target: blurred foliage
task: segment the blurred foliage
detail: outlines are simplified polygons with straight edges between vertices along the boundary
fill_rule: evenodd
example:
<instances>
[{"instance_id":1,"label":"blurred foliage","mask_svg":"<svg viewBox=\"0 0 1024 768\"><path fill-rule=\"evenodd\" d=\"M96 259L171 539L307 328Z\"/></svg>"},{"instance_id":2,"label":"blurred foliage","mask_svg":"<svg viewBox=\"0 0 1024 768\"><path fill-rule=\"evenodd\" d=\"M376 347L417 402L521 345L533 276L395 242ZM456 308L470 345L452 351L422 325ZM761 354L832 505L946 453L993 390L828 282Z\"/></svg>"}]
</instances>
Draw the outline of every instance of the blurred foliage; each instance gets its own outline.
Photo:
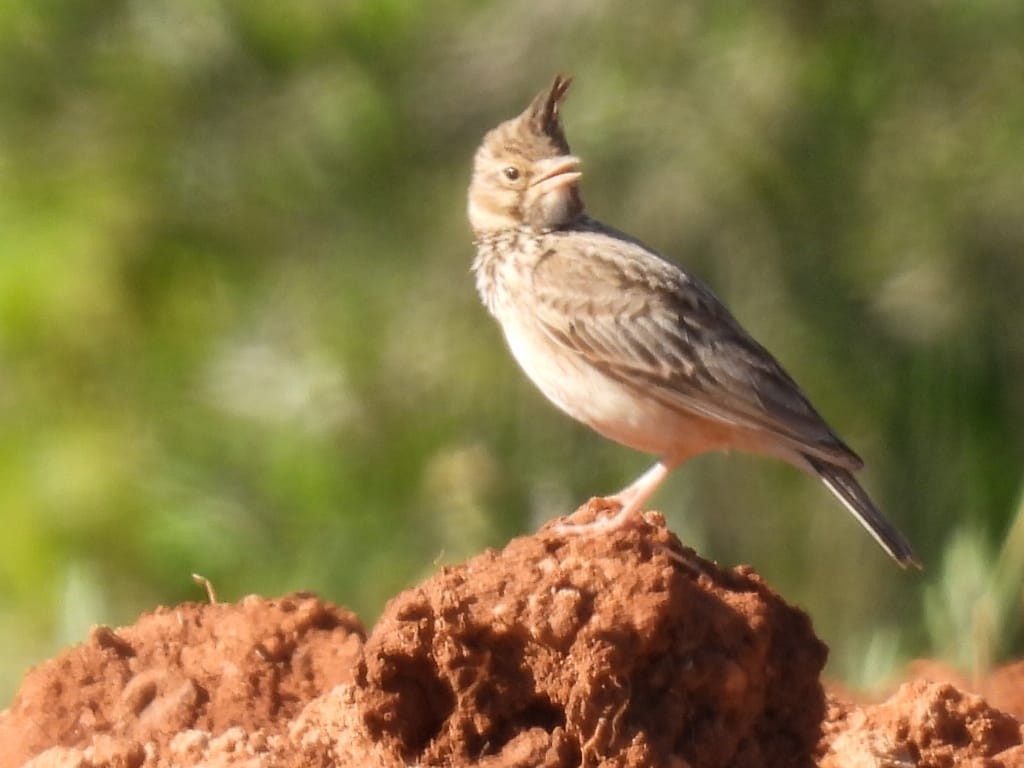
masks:
<instances>
[{"instance_id":1,"label":"blurred foliage","mask_svg":"<svg viewBox=\"0 0 1024 768\"><path fill-rule=\"evenodd\" d=\"M1021 495L1014 521L1003 543L998 548L988 545L975 528L960 526L945 550L939 578L925 592L925 619L934 650L970 674L981 676L999 660L1015 650L1014 641L1019 631L1022 605L1021 585L1024 580L1024 494Z\"/></svg>"},{"instance_id":2,"label":"blurred foliage","mask_svg":"<svg viewBox=\"0 0 1024 768\"><path fill-rule=\"evenodd\" d=\"M474 293L468 269L473 252L463 211L470 158L484 130L515 113L559 70L578 76L565 115L572 148L586 160L585 194L594 214L640 237L705 278L803 384L835 427L869 460L864 481L922 552L928 571L901 574L820 486L785 466L737 456L697 458L677 474L655 500L684 538L725 563L752 562L810 615L833 650L833 673L861 685L893 672L910 654L939 652L971 665L957 650L979 590L995 589L1007 615L1020 611L1021 548L1000 546L1015 515L1024 477L1024 210L1024 5L1008 0L932 3L769 3L461 2L202 0L9 0L0 7L0 684L9 693L27 665L82 637L91 622L124 623L153 604L204 598L189 574L207 575L223 598L307 588L354 607L370 624L387 597L445 562L464 558L631 480L650 459L610 444L557 414L519 373ZM1021 652L1020 624L1004 622L988 659Z\"/></svg>"}]
</instances>

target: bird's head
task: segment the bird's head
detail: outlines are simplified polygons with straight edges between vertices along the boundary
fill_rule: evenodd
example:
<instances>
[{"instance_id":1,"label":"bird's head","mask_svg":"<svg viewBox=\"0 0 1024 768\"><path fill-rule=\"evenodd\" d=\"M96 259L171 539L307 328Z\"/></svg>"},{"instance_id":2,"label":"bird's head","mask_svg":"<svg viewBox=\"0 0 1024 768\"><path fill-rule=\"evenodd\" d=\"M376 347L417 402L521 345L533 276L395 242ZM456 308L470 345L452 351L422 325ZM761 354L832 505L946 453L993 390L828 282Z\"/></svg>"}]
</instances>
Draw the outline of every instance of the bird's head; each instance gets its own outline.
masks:
<instances>
[{"instance_id":1,"label":"bird's head","mask_svg":"<svg viewBox=\"0 0 1024 768\"><path fill-rule=\"evenodd\" d=\"M569 223L583 212L583 206L578 189L580 159L571 154L561 126L558 109L571 82L569 77L556 76L551 86L536 96L523 112L487 133L475 156L468 201L468 214L473 231L478 234L525 226L541 231L559 228Z\"/></svg>"}]
</instances>

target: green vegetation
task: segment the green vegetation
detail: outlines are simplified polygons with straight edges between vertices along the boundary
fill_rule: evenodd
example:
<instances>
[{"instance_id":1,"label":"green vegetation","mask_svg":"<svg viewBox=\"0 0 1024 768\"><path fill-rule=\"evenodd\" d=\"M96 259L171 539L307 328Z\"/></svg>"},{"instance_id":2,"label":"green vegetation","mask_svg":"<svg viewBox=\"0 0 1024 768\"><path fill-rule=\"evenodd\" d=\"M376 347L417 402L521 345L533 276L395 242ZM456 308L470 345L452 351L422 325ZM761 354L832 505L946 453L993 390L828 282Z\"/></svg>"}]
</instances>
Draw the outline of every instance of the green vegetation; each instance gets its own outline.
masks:
<instances>
[{"instance_id":1,"label":"green vegetation","mask_svg":"<svg viewBox=\"0 0 1024 768\"><path fill-rule=\"evenodd\" d=\"M565 111L569 140L585 161L584 193L593 212L698 272L796 376L832 423L868 460L865 484L921 551L925 574L902 574L818 484L784 466L742 457L705 457L688 464L654 499L683 537L723 563L752 562L812 617L833 650L833 673L861 685L879 681L911 654L939 653L970 668L1020 652L1021 533L1002 543L1024 508L1024 308L1024 5L1006 0L935 3L526 3L141 0L11 0L0 7L0 525L0 688L7 696L27 665L84 636L90 623L124 623L154 604L204 598L189 574L209 577L223 599L311 588L373 619L387 597L444 561L460 560L631 480L650 460L604 441L556 413L520 374L476 297L468 269L473 252L463 210L470 159L484 130L515 113L560 70L578 77Z\"/></svg>"}]
</instances>

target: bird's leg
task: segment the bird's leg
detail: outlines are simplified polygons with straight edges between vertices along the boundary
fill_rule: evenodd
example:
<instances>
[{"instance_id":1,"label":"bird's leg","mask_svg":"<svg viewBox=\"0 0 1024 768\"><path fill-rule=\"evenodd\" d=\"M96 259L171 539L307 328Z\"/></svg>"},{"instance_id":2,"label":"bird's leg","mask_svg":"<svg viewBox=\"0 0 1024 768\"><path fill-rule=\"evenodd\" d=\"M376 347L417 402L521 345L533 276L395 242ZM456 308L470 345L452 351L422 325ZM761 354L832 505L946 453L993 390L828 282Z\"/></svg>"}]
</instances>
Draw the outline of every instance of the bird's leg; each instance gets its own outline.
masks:
<instances>
[{"instance_id":1,"label":"bird's leg","mask_svg":"<svg viewBox=\"0 0 1024 768\"><path fill-rule=\"evenodd\" d=\"M654 465L636 480L617 494L607 497L607 500L618 503L621 507L619 511L610 517L579 525L559 525L555 530L560 533L582 534L587 533L598 533L617 530L634 514L638 512L667 476L680 462L676 460L662 459Z\"/></svg>"},{"instance_id":2,"label":"bird's leg","mask_svg":"<svg viewBox=\"0 0 1024 768\"><path fill-rule=\"evenodd\" d=\"M615 495L608 497L609 500L617 502L622 506L619 515L627 516L639 510L656 490L675 466L677 462L670 462L663 459L656 463L635 481Z\"/></svg>"}]
</instances>

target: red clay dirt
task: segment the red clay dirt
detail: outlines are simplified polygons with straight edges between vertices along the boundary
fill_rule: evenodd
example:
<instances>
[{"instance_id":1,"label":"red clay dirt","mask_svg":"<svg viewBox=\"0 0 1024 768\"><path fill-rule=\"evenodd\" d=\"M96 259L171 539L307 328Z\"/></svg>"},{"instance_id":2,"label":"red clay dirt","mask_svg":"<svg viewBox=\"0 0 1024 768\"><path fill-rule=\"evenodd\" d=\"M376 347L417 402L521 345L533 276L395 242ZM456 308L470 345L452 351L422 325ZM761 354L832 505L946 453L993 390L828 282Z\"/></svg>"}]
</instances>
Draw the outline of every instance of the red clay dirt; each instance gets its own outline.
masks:
<instances>
[{"instance_id":1,"label":"red clay dirt","mask_svg":"<svg viewBox=\"0 0 1024 768\"><path fill-rule=\"evenodd\" d=\"M130 628L96 628L86 642L29 671L10 708L0 713L0 767L136 768L140 766L488 766L664 766L668 767L907 766L1024 766L1020 721L947 683L908 683L886 703L861 708L825 695L819 678L827 653L804 613L788 605L749 568L722 570L683 547L653 512L613 532L587 536L567 535L553 525L438 574L392 600L367 639L356 616L306 593L273 600L250 596L235 604L187 604L146 614ZM572 523L586 522L605 510L604 501L594 500L574 514Z\"/></svg>"}]
</instances>

